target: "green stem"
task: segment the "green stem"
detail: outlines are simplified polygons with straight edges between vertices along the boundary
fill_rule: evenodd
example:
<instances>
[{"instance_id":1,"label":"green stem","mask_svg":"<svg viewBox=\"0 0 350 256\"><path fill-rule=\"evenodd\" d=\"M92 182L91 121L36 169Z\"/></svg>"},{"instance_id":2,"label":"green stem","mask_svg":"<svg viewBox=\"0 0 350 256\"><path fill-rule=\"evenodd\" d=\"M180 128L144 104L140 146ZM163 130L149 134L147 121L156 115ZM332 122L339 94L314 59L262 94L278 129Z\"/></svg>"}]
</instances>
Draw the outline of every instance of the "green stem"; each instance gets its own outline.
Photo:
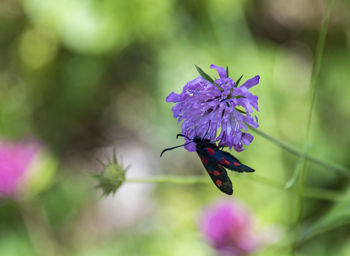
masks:
<instances>
[{"instance_id":1,"label":"green stem","mask_svg":"<svg viewBox=\"0 0 350 256\"><path fill-rule=\"evenodd\" d=\"M299 176L299 175L303 168L306 157L306 155L308 151L309 145L307 144L304 148L303 155L301 156L300 157L298 162L295 168L292 176L287 182L285 186L288 189L292 187L295 183Z\"/></svg>"},{"instance_id":2,"label":"green stem","mask_svg":"<svg viewBox=\"0 0 350 256\"><path fill-rule=\"evenodd\" d=\"M160 183L181 184L185 185L196 184L210 184L210 179L206 175L200 176L185 176L163 175L158 176L146 177L140 178L136 178L126 179L125 182L138 183ZM350 197L344 197L344 194L341 192L316 188L304 188L302 195L305 197L309 198L326 200L337 201L350 201ZM249 179L256 182L272 187L283 190L285 190L285 186L284 183L261 176L254 174L249 175Z\"/></svg>"},{"instance_id":3,"label":"green stem","mask_svg":"<svg viewBox=\"0 0 350 256\"><path fill-rule=\"evenodd\" d=\"M301 218L302 220L302 215L304 207L304 199L305 191L306 179L308 166L308 162L305 158L303 162L302 160L302 167L301 172L299 177L299 181L297 191L297 204L295 210L296 208L296 217L295 224L300 224Z\"/></svg>"},{"instance_id":4,"label":"green stem","mask_svg":"<svg viewBox=\"0 0 350 256\"><path fill-rule=\"evenodd\" d=\"M124 182L141 183L164 183L183 184L204 184L209 182L208 178L205 176L182 176L164 175L160 175L162 176L157 176L141 178L136 178L128 179Z\"/></svg>"},{"instance_id":5,"label":"green stem","mask_svg":"<svg viewBox=\"0 0 350 256\"><path fill-rule=\"evenodd\" d=\"M336 0L328 0L327 3L326 13L323 19L318 39L316 48L316 52L315 56L316 56L312 69L312 74L310 84L310 89L311 101L308 118L306 139L307 138L308 140L310 133L310 131L312 116L313 107L315 103L316 94L316 90L317 88L316 84L320 71L323 55L326 38L326 37L328 30L328 26L330 18L333 5L335 1Z\"/></svg>"},{"instance_id":6,"label":"green stem","mask_svg":"<svg viewBox=\"0 0 350 256\"><path fill-rule=\"evenodd\" d=\"M350 220L346 218L338 222L333 223L333 225L328 226L316 229L317 230L311 230L305 234L304 233L300 239L299 237L299 243L304 243L313 238L320 235L330 231L335 230L340 227L342 227L350 224Z\"/></svg>"},{"instance_id":7,"label":"green stem","mask_svg":"<svg viewBox=\"0 0 350 256\"><path fill-rule=\"evenodd\" d=\"M285 187L283 183L261 176L254 174L250 175L249 174L249 179L253 181L261 183L275 188L281 189L285 189Z\"/></svg>"},{"instance_id":8,"label":"green stem","mask_svg":"<svg viewBox=\"0 0 350 256\"><path fill-rule=\"evenodd\" d=\"M311 97L311 101L308 116L306 129L305 148L310 142L310 136L312 116L316 97L317 81L319 74L322 61L323 54L326 37L328 29L328 25L334 0L327 0L327 6L326 13L323 19L317 43L316 52L316 56L314 64L312 69L312 73L309 90ZM307 177L308 165L308 158L302 156L301 162L303 167L302 167L299 179L297 195L296 220L296 233L300 239L302 224L301 224L304 208L304 197ZM295 241L293 245L294 253L299 242Z\"/></svg>"},{"instance_id":9,"label":"green stem","mask_svg":"<svg viewBox=\"0 0 350 256\"><path fill-rule=\"evenodd\" d=\"M350 200L349 196L348 196L342 192L335 191L322 189L316 188L306 188L304 192L304 197L318 199L333 201L339 201L346 202L350 202Z\"/></svg>"},{"instance_id":10,"label":"green stem","mask_svg":"<svg viewBox=\"0 0 350 256\"><path fill-rule=\"evenodd\" d=\"M338 164L331 162L319 159L307 153L306 152L305 157L305 158L314 163L323 167L327 170L331 170L339 174L346 176L350 178L350 171L348 168ZM304 155L304 152L293 146L285 142L271 136L265 133L260 130L250 127L250 129L254 131L257 134L271 142L277 145L288 152L292 154L300 157Z\"/></svg>"},{"instance_id":11,"label":"green stem","mask_svg":"<svg viewBox=\"0 0 350 256\"><path fill-rule=\"evenodd\" d=\"M33 199L34 200L19 203L19 208L22 215L23 223L27 230L29 236L33 245L34 249L39 256L43 255L61 255L61 252L59 244L55 237L51 226L50 225L47 214L44 208L41 204Z\"/></svg>"}]
</instances>

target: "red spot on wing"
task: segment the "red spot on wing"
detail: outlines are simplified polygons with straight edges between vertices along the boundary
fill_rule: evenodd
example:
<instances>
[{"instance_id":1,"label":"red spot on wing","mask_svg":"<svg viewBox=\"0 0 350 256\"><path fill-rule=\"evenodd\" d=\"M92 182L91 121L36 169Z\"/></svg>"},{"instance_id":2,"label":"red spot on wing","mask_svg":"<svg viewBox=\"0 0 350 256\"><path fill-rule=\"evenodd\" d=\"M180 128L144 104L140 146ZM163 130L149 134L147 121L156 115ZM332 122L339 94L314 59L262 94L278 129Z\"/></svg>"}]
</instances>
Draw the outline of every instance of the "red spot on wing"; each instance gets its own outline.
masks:
<instances>
[{"instance_id":1,"label":"red spot on wing","mask_svg":"<svg viewBox=\"0 0 350 256\"><path fill-rule=\"evenodd\" d=\"M203 164L208 164L208 162L206 158L205 157L201 157L201 162L202 160Z\"/></svg>"},{"instance_id":2,"label":"red spot on wing","mask_svg":"<svg viewBox=\"0 0 350 256\"><path fill-rule=\"evenodd\" d=\"M222 185L222 181L220 180L216 180L216 182L214 182L218 185L217 186L221 187Z\"/></svg>"},{"instance_id":3,"label":"red spot on wing","mask_svg":"<svg viewBox=\"0 0 350 256\"><path fill-rule=\"evenodd\" d=\"M222 161L217 161L221 164L226 165L231 165L231 162L225 159L225 157L222 157L220 158L224 160Z\"/></svg>"},{"instance_id":4,"label":"red spot on wing","mask_svg":"<svg viewBox=\"0 0 350 256\"><path fill-rule=\"evenodd\" d=\"M241 164L237 162L232 163L236 166L240 166Z\"/></svg>"},{"instance_id":5,"label":"red spot on wing","mask_svg":"<svg viewBox=\"0 0 350 256\"><path fill-rule=\"evenodd\" d=\"M231 164L230 161L226 160L225 159L224 164L229 165Z\"/></svg>"},{"instance_id":6,"label":"red spot on wing","mask_svg":"<svg viewBox=\"0 0 350 256\"><path fill-rule=\"evenodd\" d=\"M219 174L221 173L216 170L214 170L213 173L213 175L217 176L221 175Z\"/></svg>"},{"instance_id":7,"label":"red spot on wing","mask_svg":"<svg viewBox=\"0 0 350 256\"><path fill-rule=\"evenodd\" d=\"M207 150L210 155L214 155L215 154L213 149L209 147L207 147Z\"/></svg>"}]
</instances>

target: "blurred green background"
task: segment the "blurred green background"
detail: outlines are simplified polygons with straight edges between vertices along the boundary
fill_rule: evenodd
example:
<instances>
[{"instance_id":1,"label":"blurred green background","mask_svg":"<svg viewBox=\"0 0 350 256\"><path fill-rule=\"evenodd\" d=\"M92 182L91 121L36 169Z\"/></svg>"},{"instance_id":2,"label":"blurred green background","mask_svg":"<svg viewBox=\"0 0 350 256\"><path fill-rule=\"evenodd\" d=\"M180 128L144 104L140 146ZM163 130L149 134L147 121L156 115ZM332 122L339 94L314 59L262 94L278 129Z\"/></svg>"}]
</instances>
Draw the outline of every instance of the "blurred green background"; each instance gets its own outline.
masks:
<instances>
[{"instance_id":1,"label":"blurred green background","mask_svg":"<svg viewBox=\"0 0 350 256\"><path fill-rule=\"evenodd\" d=\"M309 87L318 35L326 7L326 1L220 0L44 0L0 0L0 137L9 139L36 138L46 145L56 170L45 190L30 200L18 203L3 200L0 207L0 255L215 255L198 230L198 219L203 208L214 200L226 197L210 183L193 185L124 183L114 196L100 199L101 191L94 188L96 184L89 174L103 170L96 160L110 158L114 147L125 165L131 165L126 178L135 178L156 175L202 175L205 171L196 155L179 148L159 159L161 149L182 143L174 138L181 128L172 116L171 105L164 102L166 97L171 91L180 92L186 82L198 76L193 64L198 65L212 75L209 65L229 66L231 78L236 79L243 74L245 80L257 74L261 76L260 84L250 91L259 96L259 124L262 131L302 149L304 145L310 98ZM278 242L258 252L257 255L350 255L350 194L348 178L321 166L309 162L306 183L306 188L313 188L313 196L304 198L302 215L298 218L298 199L296 192L299 183L288 189L265 182L261 177L283 184L290 178L299 159L255 133L255 140L244 152L234 155L257 171L251 175L231 174L234 187L234 197L248 205L262 226L274 226L283 234ZM312 122L309 153L321 159L335 162L344 166L350 166L350 88L348 84L350 77L350 2L338 0L333 7L320 74L316 82L317 90ZM308 237L298 243L292 233L297 219L300 234Z\"/></svg>"}]
</instances>

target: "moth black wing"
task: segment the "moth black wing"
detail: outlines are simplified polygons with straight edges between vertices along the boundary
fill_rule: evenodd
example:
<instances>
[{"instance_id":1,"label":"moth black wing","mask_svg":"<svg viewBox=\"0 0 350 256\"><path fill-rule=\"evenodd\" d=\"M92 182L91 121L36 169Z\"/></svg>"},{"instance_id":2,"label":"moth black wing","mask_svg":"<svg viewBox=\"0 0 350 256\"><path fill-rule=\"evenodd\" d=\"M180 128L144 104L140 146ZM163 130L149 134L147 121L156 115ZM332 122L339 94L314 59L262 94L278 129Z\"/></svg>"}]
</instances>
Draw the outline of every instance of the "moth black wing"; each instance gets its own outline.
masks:
<instances>
[{"instance_id":1,"label":"moth black wing","mask_svg":"<svg viewBox=\"0 0 350 256\"><path fill-rule=\"evenodd\" d=\"M202 149L197 147L197 153L209 175L216 186L223 192L229 195L232 195L233 193L232 183L228 176L226 171L224 167L219 165L216 161L216 160L211 157Z\"/></svg>"},{"instance_id":2,"label":"moth black wing","mask_svg":"<svg viewBox=\"0 0 350 256\"><path fill-rule=\"evenodd\" d=\"M238 172L254 172L254 169L251 168L241 163L239 160L229 153L225 151L217 149L216 149L209 144L202 148L203 152L204 151L208 154L210 158L215 159L215 161L219 164L231 170Z\"/></svg>"}]
</instances>

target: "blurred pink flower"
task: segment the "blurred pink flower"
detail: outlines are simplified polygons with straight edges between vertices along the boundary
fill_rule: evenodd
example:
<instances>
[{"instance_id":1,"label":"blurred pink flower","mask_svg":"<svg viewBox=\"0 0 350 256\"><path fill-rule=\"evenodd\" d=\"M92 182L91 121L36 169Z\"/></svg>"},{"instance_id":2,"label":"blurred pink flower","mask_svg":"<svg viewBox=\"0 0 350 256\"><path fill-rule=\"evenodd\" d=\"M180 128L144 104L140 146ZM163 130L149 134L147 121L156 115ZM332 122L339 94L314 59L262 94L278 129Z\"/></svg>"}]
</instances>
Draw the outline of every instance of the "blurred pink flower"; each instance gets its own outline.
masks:
<instances>
[{"instance_id":1,"label":"blurred pink flower","mask_svg":"<svg viewBox=\"0 0 350 256\"><path fill-rule=\"evenodd\" d=\"M31 163L39 149L39 145L37 143L21 142L0 141L0 197L15 197L16 193L20 188L20 186L25 177Z\"/></svg>"},{"instance_id":2,"label":"blurred pink flower","mask_svg":"<svg viewBox=\"0 0 350 256\"><path fill-rule=\"evenodd\" d=\"M271 234L271 232L257 232L254 219L248 210L236 201L222 201L215 204L211 207L205 210L202 216L200 224L202 232L212 247L216 249L217 255L224 256L244 256L255 252L263 246L274 242L276 235ZM271 235L271 241L267 241L265 235Z\"/></svg>"}]
</instances>

